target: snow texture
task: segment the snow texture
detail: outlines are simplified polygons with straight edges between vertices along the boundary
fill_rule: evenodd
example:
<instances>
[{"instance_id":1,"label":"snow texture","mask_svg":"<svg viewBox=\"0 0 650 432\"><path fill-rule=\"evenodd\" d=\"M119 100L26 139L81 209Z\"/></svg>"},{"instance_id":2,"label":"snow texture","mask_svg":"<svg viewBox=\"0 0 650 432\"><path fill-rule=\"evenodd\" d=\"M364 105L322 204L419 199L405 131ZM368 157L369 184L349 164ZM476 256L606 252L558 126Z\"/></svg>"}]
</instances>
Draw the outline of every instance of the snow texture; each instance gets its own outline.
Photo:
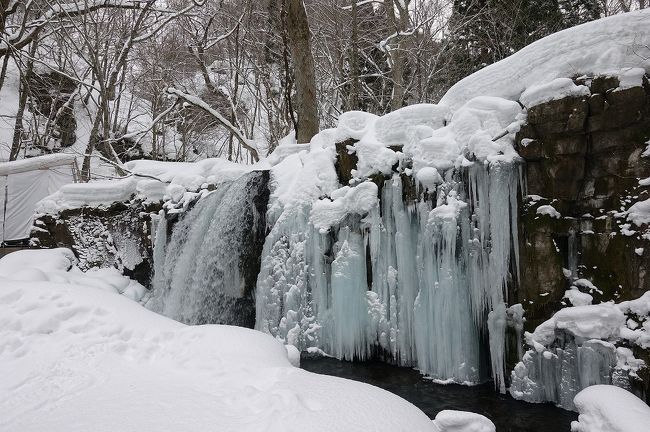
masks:
<instances>
[{"instance_id":1,"label":"snow texture","mask_svg":"<svg viewBox=\"0 0 650 432\"><path fill-rule=\"evenodd\" d=\"M574 402L579 414L578 421L571 422L571 432L646 432L650 424L650 407L631 393L618 387L607 385L594 385L583 390L575 396Z\"/></svg>"},{"instance_id":2,"label":"snow texture","mask_svg":"<svg viewBox=\"0 0 650 432\"><path fill-rule=\"evenodd\" d=\"M650 40L650 9L645 9L628 13L615 15L561 31L534 42L507 58L484 68L457 83L445 94L439 103L449 107L453 112L475 96L496 96L511 100L518 100L523 92L528 88L550 82L555 79L571 77L577 74L617 74L623 68L640 68L650 72L650 65L646 60L650 55L648 44ZM628 77L635 80L639 71L631 72L624 73L624 83L628 84Z\"/></svg>"},{"instance_id":3,"label":"snow texture","mask_svg":"<svg viewBox=\"0 0 650 432\"><path fill-rule=\"evenodd\" d=\"M435 425L416 407L391 393L363 383L310 373L292 366L284 346L267 335L243 328L213 325L187 326L149 311L134 301L101 288L108 280L79 272L64 272L70 264L70 251L60 250L13 253L0 260L0 370L7 372L0 381L0 429L7 432L92 430L99 431L182 431L215 429L235 432L252 431L438 431ZM20 263L33 263L32 278L15 266ZM34 277L39 272L48 279Z\"/></svg>"}]
</instances>

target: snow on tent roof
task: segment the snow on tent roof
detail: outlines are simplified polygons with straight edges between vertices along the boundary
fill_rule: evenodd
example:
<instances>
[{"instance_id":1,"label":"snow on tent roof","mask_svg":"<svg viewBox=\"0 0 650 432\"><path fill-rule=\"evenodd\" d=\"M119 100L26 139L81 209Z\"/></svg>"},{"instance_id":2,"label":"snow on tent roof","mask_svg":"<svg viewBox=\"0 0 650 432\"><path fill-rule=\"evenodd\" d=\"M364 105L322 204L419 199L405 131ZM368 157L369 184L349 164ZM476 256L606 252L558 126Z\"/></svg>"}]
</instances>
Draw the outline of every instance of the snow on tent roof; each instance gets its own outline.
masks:
<instances>
[{"instance_id":1,"label":"snow on tent roof","mask_svg":"<svg viewBox=\"0 0 650 432\"><path fill-rule=\"evenodd\" d=\"M6 162L0 162L0 176L3 176L36 170L52 168L73 164L75 160L75 155L69 154L58 153L14 161Z\"/></svg>"},{"instance_id":2,"label":"snow on tent roof","mask_svg":"<svg viewBox=\"0 0 650 432\"><path fill-rule=\"evenodd\" d=\"M440 102L455 110L471 99L477 96L495 96L516 100L527 87L540 84L561 77L571 77L577 74L605 74L609 72L616 73L622 68L631 67L642 67L650 71L650 22L650 9L637 11L616 15L567 29L538 40L505 59L484 68L456 83L443 97Z\"/></svg>"}]
</instances>

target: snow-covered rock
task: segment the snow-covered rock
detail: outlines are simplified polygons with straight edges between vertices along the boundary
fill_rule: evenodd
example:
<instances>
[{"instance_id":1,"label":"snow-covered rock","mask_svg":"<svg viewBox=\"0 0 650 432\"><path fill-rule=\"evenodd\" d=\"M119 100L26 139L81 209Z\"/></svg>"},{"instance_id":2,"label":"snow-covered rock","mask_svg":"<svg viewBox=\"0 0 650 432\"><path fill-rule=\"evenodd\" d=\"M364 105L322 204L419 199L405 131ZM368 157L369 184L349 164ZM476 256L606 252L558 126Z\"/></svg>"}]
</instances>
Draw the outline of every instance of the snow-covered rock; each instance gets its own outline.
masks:
<instances>
[{"instance_id":1,"label":"snow-covered rock","mask_svg":"<svg viewBox=\"0 0 650 432\"><path fill-rule=\"evenodd\" d=\"M495 432L496 430L495 426L487 417L475 413L451 410L443 410L437 414L433 422L439 432Z\"/></svg>"},{"instance_id":2,"label":"snow-covered rock","mask_svg":"<svg viewBox=\"0 0 650 432\"><path fill-rule=\"evenodd\" d=\"M557 78L565 78L580 74L590 74L609 73L631 78L633 83L638 81L638 69L631 73L629 68L641 68L648 71L650 66L646 60L650 51L646 42L650 39L649 9L615 15L561 31L534 42L507 58L488 66L456 83L443 97L440 102L454 111L471 99L477 96L495 96L516 101L527 88L548 83Z\"/></svg>"},{"instance_id":3,"label":"snow-covered rock","mask_svg":"<svg viewBox=\"0 0 650 432\"><path fill-rule=\"evenodd\" d=\"M605 385L594 385L583 390L575 396L574 403L580 414L577 421L571 423L571 432L647 432L650 425L650 407L630 392L615 386Z\"/></svg>"}]
</instances>

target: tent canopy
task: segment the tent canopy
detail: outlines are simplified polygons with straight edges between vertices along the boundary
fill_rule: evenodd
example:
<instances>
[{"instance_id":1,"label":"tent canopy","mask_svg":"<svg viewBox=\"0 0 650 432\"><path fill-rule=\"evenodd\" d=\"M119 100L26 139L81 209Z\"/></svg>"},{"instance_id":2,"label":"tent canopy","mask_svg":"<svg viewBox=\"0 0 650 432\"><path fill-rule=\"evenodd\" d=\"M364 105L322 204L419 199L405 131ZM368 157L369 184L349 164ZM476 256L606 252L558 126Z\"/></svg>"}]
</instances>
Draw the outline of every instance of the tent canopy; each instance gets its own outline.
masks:
<instances>
[{"instance_id":1,"label":"tent canopy","mask_svg":"<svg viewBox=\"0 0 650 432\"><path fill-rule=\"evenodd\" d=\"M0 162L0 221L2 229L2 242L26 239L30 234L36 203L42 199L58 190L63 185L74 182L75 178L75 156L68 154L54 154L7 162Z\"/></svg>"}]
</instances>

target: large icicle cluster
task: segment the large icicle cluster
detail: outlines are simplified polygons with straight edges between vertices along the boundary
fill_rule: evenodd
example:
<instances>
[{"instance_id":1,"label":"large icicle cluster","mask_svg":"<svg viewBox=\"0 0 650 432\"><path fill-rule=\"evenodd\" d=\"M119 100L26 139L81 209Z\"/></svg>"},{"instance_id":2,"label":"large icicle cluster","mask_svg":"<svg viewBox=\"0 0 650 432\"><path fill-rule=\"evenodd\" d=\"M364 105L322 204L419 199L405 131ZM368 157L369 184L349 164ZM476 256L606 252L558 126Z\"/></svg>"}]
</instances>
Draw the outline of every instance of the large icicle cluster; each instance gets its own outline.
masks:
<instances>
[{"instance_id":1,"label":"large icicle cluster","mask_svg":"<svg viewBox=\"0 0 650 432\"><path fill-rule=\"evenodd\" d=\"M415 366L424 373L442 381L474 383L487 377L487 339L492 346L492 375L504 390L505 296L507 285L517 278L517 194L522 185L517 156L511 145L521 109L516 103L496 98L477 98L446 121L447 111L434 105L412 106L380 118L364 113L345 113L337 129L325 131L314 139L308 149L289 156L272 168L272 195L268 217L271 230L266 240L256 294L256 327L301 350L320 349L341 359L362 359L377 355L402 365ZM334 143L349 138L359 140L347 149L359 158L350 185L339 186L334 169ZM491 140L504 131L502 139Z\"/></svg>"}]
</instances>

